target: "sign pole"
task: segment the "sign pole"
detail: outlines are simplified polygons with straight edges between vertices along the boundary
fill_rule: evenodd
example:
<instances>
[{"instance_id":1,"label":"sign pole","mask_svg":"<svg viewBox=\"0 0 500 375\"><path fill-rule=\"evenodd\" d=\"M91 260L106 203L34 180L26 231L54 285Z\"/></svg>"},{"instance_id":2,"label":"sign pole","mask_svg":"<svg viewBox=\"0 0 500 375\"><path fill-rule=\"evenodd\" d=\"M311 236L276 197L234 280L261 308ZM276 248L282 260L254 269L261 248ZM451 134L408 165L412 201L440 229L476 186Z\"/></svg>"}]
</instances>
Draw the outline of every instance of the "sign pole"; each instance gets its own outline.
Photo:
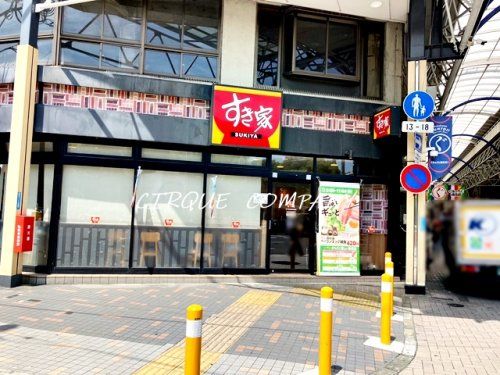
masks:
<instances>
[{"instance_id":1,"label":"sign pole","mask_svg":"<svg viewBox=\"0 0 500 375\"><path fill-rule=\"evenodd\" d=\"M406 264L405 289L407 293L425 293L425 265L426 261L425 240L425 232L419 229L420 216L425 215L425 193L415 192L408 191L406 201ZM410 99L410 105L405 111L410 119L417 120L425 120L429 115L429 111L434 104L429 98L425 91L427 83L427 77L426 75L427 63L424 59L419 61L408 61L408 68L407 83ZM407 165L412 164L415 160L415 133L407 133ZM425 149L426 137L423 133L421 139L423 158L420 162L425 162L426 148ZM416 111L416 107L422 108L422 113ZM426 111L423 109L425 104ZM414 103L418 101L419 105Z\"/></svg>"}]
</instances>

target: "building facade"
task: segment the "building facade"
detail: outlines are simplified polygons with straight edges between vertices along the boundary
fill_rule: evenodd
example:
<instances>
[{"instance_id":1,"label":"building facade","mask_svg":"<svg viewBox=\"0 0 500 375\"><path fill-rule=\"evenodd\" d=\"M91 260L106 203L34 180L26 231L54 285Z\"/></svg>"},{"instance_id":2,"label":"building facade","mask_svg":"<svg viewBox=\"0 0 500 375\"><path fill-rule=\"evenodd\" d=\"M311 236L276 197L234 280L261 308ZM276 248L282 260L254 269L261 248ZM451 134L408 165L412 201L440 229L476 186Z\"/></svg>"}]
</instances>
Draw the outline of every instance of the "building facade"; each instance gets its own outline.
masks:
<instances>
[{"instance_id":1,"label":"building facade","mask_svg":"<svg viewBox=\"0 0 500 375\"><path fill-rule=\"evenodd\" d=\"M220 273L316 272L317 207L318 185L323 181L359 183L360 262L362 275L383 270L385 251L390 250L398 264L404 266L404 234L400 228L404 198L399 191L399 178L405 146L397 133L403 87L403 23L293 6L268 5L249 0L100 0L41 13L39 31L39 64L28 213L36 217L34 251L24 254L24 270L41 272ZM254 88L260 95L261 111L269 104L267 98L280 97L278 146L216 142L213 117L219 109L215 104L216 87L233 95ZM7 167L16 47L18 43L21 1L1 0L0 7L0 155L2 187ZM373 140L374 115L388 108L393 126L390 136ZM228 118L247 127L240 108ZM290 218L300 218L300 231L289 226ZM300 198L279 205L283 196ZM271 125L263 121L258 128Z\"/></svg>"}]
</instances>

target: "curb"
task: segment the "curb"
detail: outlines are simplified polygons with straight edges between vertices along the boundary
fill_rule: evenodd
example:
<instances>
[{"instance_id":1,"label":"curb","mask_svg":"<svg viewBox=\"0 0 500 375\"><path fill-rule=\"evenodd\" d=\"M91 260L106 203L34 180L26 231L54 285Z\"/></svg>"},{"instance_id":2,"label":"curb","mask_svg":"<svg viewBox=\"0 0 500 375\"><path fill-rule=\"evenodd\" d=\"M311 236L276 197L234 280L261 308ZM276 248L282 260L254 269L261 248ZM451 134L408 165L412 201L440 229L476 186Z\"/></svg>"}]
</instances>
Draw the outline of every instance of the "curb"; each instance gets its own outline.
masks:
<instances>
[{"instance_id":1,"label":"curb","mask_svg":"<svg viewBox=\"0 0 500 375\"><path fill-rule=\"evenodd\" d=\"M381 369L375 371L371 374L382 375L393 375L398 374L409 365L415 356L417 349L417 342L410 302L408 297L403 297L403 308L405 309L403 314L404 330L404 345L402 353L397 355L395 358L390 361Z\"/></svg>"}]
</instances>

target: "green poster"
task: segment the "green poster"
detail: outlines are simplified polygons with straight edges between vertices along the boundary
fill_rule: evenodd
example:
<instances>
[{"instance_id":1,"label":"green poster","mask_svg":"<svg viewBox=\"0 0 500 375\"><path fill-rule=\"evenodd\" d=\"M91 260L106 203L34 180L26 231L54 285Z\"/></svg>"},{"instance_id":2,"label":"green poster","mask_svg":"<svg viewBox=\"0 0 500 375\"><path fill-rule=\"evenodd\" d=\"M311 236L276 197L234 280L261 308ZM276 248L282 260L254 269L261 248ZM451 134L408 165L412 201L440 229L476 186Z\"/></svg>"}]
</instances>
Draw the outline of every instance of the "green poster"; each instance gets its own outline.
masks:
<instances>
[{"instance_id":1,"label":"green poster","mask_svg":"<svg viewBox=\"0 0 500 375\"><path fill-rule=\"evenodd\" d=\"M360 271L360 217L359 213L360 191L360 185L355 183L325 182L320 182L318 201L319 232L317 234L317 275L343 275L360 276Z\"/></svg>"}]
</instances>

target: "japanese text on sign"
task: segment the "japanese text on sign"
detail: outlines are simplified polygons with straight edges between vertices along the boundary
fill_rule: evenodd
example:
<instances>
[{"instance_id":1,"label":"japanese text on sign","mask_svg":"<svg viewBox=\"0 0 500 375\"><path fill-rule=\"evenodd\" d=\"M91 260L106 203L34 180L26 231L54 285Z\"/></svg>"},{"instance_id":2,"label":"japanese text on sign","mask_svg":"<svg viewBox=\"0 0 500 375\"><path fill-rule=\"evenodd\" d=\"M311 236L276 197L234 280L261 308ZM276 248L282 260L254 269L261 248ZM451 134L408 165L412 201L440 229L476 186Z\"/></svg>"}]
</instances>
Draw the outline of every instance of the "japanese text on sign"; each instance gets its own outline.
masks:
<instances>
[{"instance_id":1,"label":"japanese text on sign","mask_svg":"<svg viewBox=\"0 0 500 375\"><path fill-rule=\"evenodd\" d=\"M214 90L212 126L212 144L279 149L280 141L282 98L281 92L257 90L222 86L215 86Z\"/></svg>"}]
</instances>

